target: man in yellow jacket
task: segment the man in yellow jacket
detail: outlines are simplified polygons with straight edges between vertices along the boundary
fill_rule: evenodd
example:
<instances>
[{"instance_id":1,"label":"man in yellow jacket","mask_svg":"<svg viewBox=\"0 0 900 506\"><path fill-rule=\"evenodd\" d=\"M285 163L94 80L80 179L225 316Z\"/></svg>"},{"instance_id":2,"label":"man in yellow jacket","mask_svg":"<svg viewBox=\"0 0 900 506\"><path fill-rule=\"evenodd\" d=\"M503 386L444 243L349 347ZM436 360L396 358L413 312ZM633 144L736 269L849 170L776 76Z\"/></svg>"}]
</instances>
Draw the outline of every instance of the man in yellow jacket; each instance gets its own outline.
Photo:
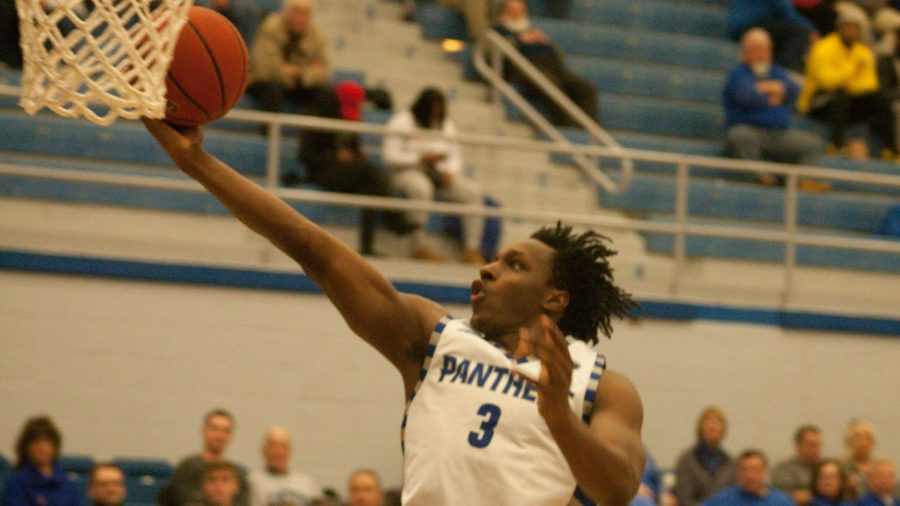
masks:
<instances>
[{"instance_id":1,"label":"man in yellow jacket","mask_svg":"<svg viewBox=\"0 0 900 506\"><path fill-rule=\"evenodd\" d=\"M849 155L855 158L868 158L868 147L866 139L855 139L849 142L845 138L845 131L849 125L868 124L872 132L881 142L883 148L897 152L890 106L880 93L874 54L871 49L860 41L862 21L851 14L842 14L838 20L836 31L818 41L813 47L807 63L807 73L803 91L798 101L798 110L828 124L831 129L831 143L838 148L846 148Z\"/></svg>"},{"instance_id":2,"label":"man in yellow jacket","mask_svg":"<svg viewBox=\"0 0 900 506\"><path fill-rule=\"evenodd\" d=\"M247 91L259 104L262 109L268 111L281 111L286 102L292 102L301 112L314 113L307 108L322 102L322 94L327 93L331 73L326 52L327 44L324 34L312 23L313 7L312 0L286 0L282 11L271 14L263 22L253 42L250 58L250 84Z\"/></svg>"}]
</instances>

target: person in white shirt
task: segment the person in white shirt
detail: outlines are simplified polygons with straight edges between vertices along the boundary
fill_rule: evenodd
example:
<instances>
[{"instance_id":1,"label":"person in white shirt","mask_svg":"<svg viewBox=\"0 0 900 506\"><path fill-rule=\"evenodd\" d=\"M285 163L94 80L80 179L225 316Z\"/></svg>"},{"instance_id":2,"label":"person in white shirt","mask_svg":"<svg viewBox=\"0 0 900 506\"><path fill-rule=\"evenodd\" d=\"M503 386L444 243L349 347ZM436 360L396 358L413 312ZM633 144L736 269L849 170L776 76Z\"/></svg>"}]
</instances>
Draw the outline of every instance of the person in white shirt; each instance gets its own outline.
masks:
<instances>
[{"instance_id":1,"label":"person in white shirt","mask_svg":"<svg viewBox=\"0 0 900 506\"><path fill-rule=\"evenodd\" d=\"M386 136L383 146L383 159L392 172L393 187L407 198L417 200L432 200L435 196L442 200L459 203L479 205L483 204L484 194L481 185L464 175L460 148L457 143L446 139L428 139L397 136ZM395 113L388 123L388 129L397 132L410 133L417 129L439 130L450 137L457 134L456 126L447 115L446 100L442 92L434 88L426 88L420 94L410 109ZM479 248L484 226L484 219L477 216L463 216L462 223L464 248L461 261L479 265L486 263ZM443 256L432 250L424 241L428 216L427 212L414 211L407 214L407 221L418 228L413 233L413 258L436 261L444 260Z\"/></svg>"},{"instance_id":2,"label":"person in white shirt","mask_svg":"<svg viewBox=\"0 0 900 506\"><path fill-rule=\"evenodd\" d=\"M251 506L307 506L320 496L320 489L311 477L303 473L295 471L289 471L288 466L291 453L291 440L288 431L281 427L273 427L266 432L262 452L265 463L265 469L251 472L249 476L251 491Z\"/></svg>"}]
</instances>

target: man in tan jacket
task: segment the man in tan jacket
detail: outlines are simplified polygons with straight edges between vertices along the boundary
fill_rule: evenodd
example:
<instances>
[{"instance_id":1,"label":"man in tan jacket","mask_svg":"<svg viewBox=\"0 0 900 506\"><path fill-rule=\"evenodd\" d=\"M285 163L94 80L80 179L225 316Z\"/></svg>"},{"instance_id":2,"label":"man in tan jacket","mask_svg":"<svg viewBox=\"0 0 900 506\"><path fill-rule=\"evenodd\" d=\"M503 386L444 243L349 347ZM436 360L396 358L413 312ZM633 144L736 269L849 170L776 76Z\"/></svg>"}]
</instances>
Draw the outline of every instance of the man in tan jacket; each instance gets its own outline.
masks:
<instances>
[{"instance_id":1,"label":"man in tan jacket","mask_svg":"<svg viewBox=\"0 0 900 506\"><path fill-rule=\"evenodd\" d=\"M309 108L319 102L323 93L327 93L331 73L326 53L326 40L323 34L312 22L314 8L312 0L285 0L283 11L268 15L262 24L252 44L249 93L259 104L262 109L268 111L281 111L287 101L293 104L302 112L313 113Z\"/></svg>"}]
</instances>

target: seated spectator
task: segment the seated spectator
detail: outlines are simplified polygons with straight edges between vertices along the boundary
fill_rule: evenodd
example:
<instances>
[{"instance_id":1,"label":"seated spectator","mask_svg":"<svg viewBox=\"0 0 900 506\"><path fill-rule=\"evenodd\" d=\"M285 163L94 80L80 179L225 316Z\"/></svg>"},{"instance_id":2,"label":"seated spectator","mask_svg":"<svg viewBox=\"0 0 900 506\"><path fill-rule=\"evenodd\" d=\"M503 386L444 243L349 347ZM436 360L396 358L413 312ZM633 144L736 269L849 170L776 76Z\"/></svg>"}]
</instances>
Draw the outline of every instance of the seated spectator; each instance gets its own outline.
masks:
<instances>
[{"instance_id":1,"label":"seated spectator","mask_svg":"<svg viewBox=\"0 0 900 506\"><path fill-rule=\"evenodd\" d=\"M852 506L852 503L846 500L848 492L847 485L847 476L840 462L834 459L825 459L818 464L814 469L810 489L812 498L810 502L811 506Z\"/></svg>"},{"instance_id":2,"label":"seated spectator","mask_svg":"<svg viewBox=\"0 0 900 506\"><path fill-rule=\"evenodd\" d=\"M359 135L328 131L303 130L300 137L299 161L306 168L309 181L328 191L379 196L391 196L391 184L387 173L373 164L362 150ZM336 93L323 96L317 112L322 116L334 119L361 120L361 106L365 91L355 83L344 82L336 86ZM402 214L395 212L382 212L362 208L359 245L359 252L364 255L375 255L374 244L376 223L380 214L388 228L397 233L408 233L410 228ZM288 173L282 176L282 183L289 186L301 182L301 178L295 173Z\"/></svg>"},{"instance_id":3,"label":"seated spectator","mask_svg":"<svg viewBox=\"0 0 900 506\"><path fill-rule=\"evenodd\" d=\"M238 506L237 499L241 491L240 472L234 465L225 461L214 461L206 465L202 477L203 506Z\"/></svg>"},{"instance_id":4,"label":"seated spectator","mask_svg":"<svg viewBox=\"0 0 900 506\"><path fill-rule=\"evenodd\" d=\"M241 35L247 43L251 42L260 24L261 11L257 6L248 0L209 0L209 7L221 14L235 25Z\"/></svg>"},{"instance_id":5,"label":"seated spectator","mask_svg":"<svg viewBox=\"0 0 900 506\"><path fill-rule=\"evenodd\" d=\"M310 506L321 494L320 489L309 475L296 471L289 471L289 465L291 454L291 440L288 431L281 427L275 427L268 430L265 436L262 451L266 469L250 472L249 481L251 489L251 506Z\"/></svg>"},{"instance_id":6,"label":"seated spectator","mask_svg":"<svg viewBox=\"0 0 900 506\"><path fill-rule=\"evenodd\" d=\"M119 466L113 463L98 463L90 470L87 494L93 506L123 506L127 493L124 474Z\"/></svg>"},{"instance_id":7,"label":"seated spectator","mask_svg":"<svg viewBox=\"0 0 900 506\"><path fill-rule=\"evenodd\" d=\"M431 200L435 196L445 201L476 205L483 204L484 193L480 185L463 174L463 162L459 145L453 141L442 139L422 139L392 135L384 137L383 156L385 164L392 170L393 187L407 198L418 200ZM427 88L422 91L409 110L395 113L387 125L391 132L410 133L417 129L436 130L452 137L457 134L456 126L448 116L446 98L442 92L434 88ZM462 220L463 226L463 246L462 261L478 265L485 263L479 249L484 227L484 218L477 216L464 216ZM407 212L407 222L416 227L413 233L413 258L441 262L444 258L425 244L426 227L428 218L428 212Z\"/></svg>"},{"instance_id":8,"label":"seated spectator","mask_svg":"<svg viewBox=\"0 0 900 506\"><path fill-rule=\"evenodd\" d=\"M384 502L384 497L379 476L373 470L365 469L361 469L356 471L350 475L348 482L348 506L383 506Z\"/></svg>"},{"instance_id":9,"label":"seated spectator","mask_svg":"<svg viewBox=\"0 0 900 506\"><path fill-rule=\"evenodd\" d=\"M737 478L738 484L725 489L717 493L704 503L705 506L741 506L745 505L764 506L792 506L794 503L788 495L781 491L767 486L767 460L764 454L757 450L746 450L738 457L737 468Z\"/></svg>"},{"instance_id":10,"label":"seated spectator","mask_svg":"<svg viewBox=\"0 0 900 506\"><path fill-rule=\"evenodd\" d=\"M61 451L62 437L52 420L44 415L28 419L17 441L15 450L17 459L15 470L10 476L6 484L2 503L6 506L82 506L82 497L76 485L62 470L57 463Z\"/></svg>"},{"instance_id":11,"label":"seated spectator","mask_svg":"<svg viewBox=\"0 0 900 506\"><path fill-rule=\"evenodd\" d=\"M787 163L811 164L822 154L824 147L818 137L811 133L790 127L792 105L799 92L799 87L781 66L772 63L772 45L768 34L763 29L755 28L744 33L741 41L743 62L732 70L727 80L723 94L727 128L726 136L729 150L737 159L764 160ZM779 179L769 174L761 175L762 183L772 185Z\"/></svg>"},{"instance_id":12,"label":"seated spectator","mask_svg":"<svg viewBox=\"0 0 900 506\"><path fill-rule=\"evenodd\" d=\"M793 0L793 6L798 12L813 23L816 32L823 35L831 33L834 29L837 16L834 0Z\"/></svg>"},{"instance_id":13,"label":"seated spectator","mask_svg":"<svg viewBox=\"0 0 900 506\"><path fill-rule=\"evenodd\" d=\"M233 415L222 409L216 409L211 411L205 416L202 430L203 446L201 453L185 458L176 466L171 480L160 492L158 500L164 506L192 506L202 504L204 500L204 492L203 488L204 476L208 464L225 462L225 452L232 438L234 423ZM235 467L238 478L239 492L234 503L239 506L247 506L249 502L248 486L244 472Z\"/></svg>"},{"instance_id":14,"label":"seated spectator","mask_svg":"<svg viewBox=\"0 0 900 506\"><path fill-rule=\"evenodd\" d=\"M837 31L823 38L814 45L809 60L804 88L798 103L799 110L829 125L831 132L831 143L838 149L846 148L847 153L851 158L864 159L869 157L868 141L863 137L848 141L845 137L845 132L849 125L866 123L885 148L897 154L892 113L886 101L880 93L874 56L871 49L859 41L860 31L860 22L857 16L842 14L839 18Z\"/></svg>"},{"instance_id":15,"label":"seated spectator","mask_svg":"<svg viewBox=\"0 0 900 506\"><path fill-rule=\"evenodd\" d=\"M675 468L676 482L673 492L680 506L695 506L708 498L718 491L735 483L735 468L731 456L720 447L726 433L726 420L723 412L714 406L703 410L698 420L696 430L698 442L694 447L684 452L678 460Z\"/></svg>"},{"instance_id":16,"label":"seated spectator","mask_svg":"<svg viewBox=\"0 0 900 506\"><path fill-rule=\"evenodd\" d=\"M900 11L898 6L889 4L882 7L875 12L873 22L873 28L880 36L875 49L878 54L885 55L895 55L897 45L900 44L898 36L900 32Z\"/></svg>"},{"instance_id":17,"label":"seated spectator","mask_svg":"<svg viewBox=\"0 0 900 506\"><path fill-rule=\"evenodd\" d=\"M809 485L813 480L813 471L821 459L822 437L820 429L813 425L802 425L794 434L795 455L791 458L781 462L774 467L772 474L772 483L776 487L790 493L797 506L805 506L811 504L812 496Z\"/></svg>"},{"instance_id":18,"label":"seated spectator","mask_svg":"<svg viewBox=\"0 0 900 506\"><path fill-rule=\"evenodd\" d=\"M893 50L890 54L883 55L879 57L877 65L880 87L880 91L886 102L892 111L895 125L900 117L895 107L900 101L900 29L898 29L892 38Z\"/></svg>"},{"instance_id":19,"label":"seated spectator","mask_svg":"<svg viewBox=\"0 0 900 506\"><path fill-rule=\"evenodd\" d=\"M461 13L465 17L467 26L469 31L469 35L472 40L477 40L482 37L489 27L490 21L502 5L503 0L438 0L440 5L453 9Z\"/></svg>"},{"instance_id":20,"label":"seated spectator","mask_svg":"<svg viewBox=\"0 0 900 506\"><path fill-rule=\"evenodd\" d=\"M865 419L856 419L851 421L846 430L844 439L847 452L844 461L844 468L847 474L851 498L856 498L868 493L867 476L871 464L875 459L874 455L875 443L875 430L873 425Z\"/></svg>"},{"instance_id":21,"label":"seated spectator","mask_svg":"<svg viewBox=\"0 0 900 506\"><path fill-rule=\"evenodd\" d=\"M869 493L861 497L857 502L857 506L900 506L900 496L897 495L896 488L897 484L894 463L888 460L878 460L873 462L867 474L869 489Z\"/></svg>"},{"instance_id":22,"label":"seated spectator","mask_svg":"<svg viewBox=\"0 0 900 506\"><path fill-rule=\"evenodd\" d=\"M565 66L563 53L543 31L532 26L527 11L527 6L524 0L505 0L498 23L493 25L493 29L503 36L508 38L521 54L592 119L598 118L598 89L586 79L571 72ZM571 117L519 70L508 65L505 74L506 79L523 88L525 95L535 100L548 109L550 123L562 126L580 126Z\"/></svg>"},{"instance_id":23,"label":"seated spectator","mask_svg":"<svg viewBox=\"0 0 900 506\"><path fill-rule=\"evenodd\" d=\"M817 36L814 25L807 19L798 13L789 0L730 0L728 16L728 26L729 36L737 42L747 30L756 27L765 29L772 37L774 48L774 60L780 65L794 72L802 73L804 69L804 61L811 40Z\"/></svg>"},{"instance_id":24,"label":"seated spectator","mask_svg":"<svg viewBox=\"0 0 900 506\"><path fill-rule=\"evenodd\" d=\"M280 111L288 101L304 113L311 113L325 94L329 93L328 85L331 75L326 49L326 38L313 22L313 0L285 0L283 11L271 14L262 23L252 45L250 57L250 82L247 91L265 111Z\"/></svg>"},{"instance_id":25,"label":"seated spectator","mask_svg":"<svg viewBox=\"0 0 900 506\"><path fill-rule=\"evenodd\" d=\"M0 0L0 69L5 66L15 69L21 69L23 65L23 59L22 52L19 40L19 21L15 3L15 0Z\"/></svg>"}]
</instances>

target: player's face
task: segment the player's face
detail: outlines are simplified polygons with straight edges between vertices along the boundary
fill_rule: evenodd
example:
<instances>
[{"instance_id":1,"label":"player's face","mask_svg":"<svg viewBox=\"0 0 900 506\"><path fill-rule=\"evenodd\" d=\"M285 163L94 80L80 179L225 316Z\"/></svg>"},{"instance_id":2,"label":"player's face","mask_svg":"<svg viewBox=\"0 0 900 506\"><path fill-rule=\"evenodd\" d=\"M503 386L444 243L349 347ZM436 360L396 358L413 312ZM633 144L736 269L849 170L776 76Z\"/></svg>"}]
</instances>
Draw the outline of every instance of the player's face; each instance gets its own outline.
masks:
<instances>
[{"instance_id":1,"label":"player's face","mask_svg":"<svg viewBox=\"0 0 900 506\"><path fill-rule=\"evenodd\" d=\"M124 477L121 471L115 468L109 467L100 467L95 471L89 487L88 494L94 504L98 506L115 506L123 504L126 494L126 489L124 483Z\"/></svg>"},{"instance_id":2,"label":"player's face","mask_svg":"<svg viewBox=\"0 0 900 506\"><path fill-rule=\"evenodd\" d=\"M363 472L355 475L351 478L349 485L349 506L382 506L383 502L383 495L377 480L375 477L368 473Z\"/></svg>"},{"instance_id":3,"label":"player's face","mask_svg":"<svg viewBox=\"0 0 900 506\"><path fill-rule=\"evenodd\" d=\"M836 464L830 463L821 467L816 478L818 493L827 498L837 498L841 489L841 483L840 470Z\"/></svg>"},{"instance_id":4,"label":"player's face","mask_svg":"<svg viewBox=\"0 0 900 506\"><path fill-rule=\"evenodd\" d=\"M222 453L230 442L232 434L232 422L228 417L222 416L212 416L203 427L203 436L205 448L210 451L217 454Z\"/></svg>"},{"instance_id":5,"label":"player's face","mask_svg":"<svg viewBox=\"0 0 900 506\"><path fill-rule=\"evenodd\" d=\"M551 268L555 252L552 248L534 239L530 239L510 245L502 250L494 261L481 268L479 279L473 282L471 299L473 310L471 323L473 328L489 337L518 332L518 328L530 326L542 314L547 296L554 290L549 284L551 277Z\"/></svg>"},{"instance_id":6,"label":"player's face","mask_svg":"<svg viewBox=\"0 0 900 506\"><path fill-rule=\"evenodd\" d=\"M765 488L765 484L767 476L766 466L763 460L759 457L753 456L741 460L738 465L738 478L739 486L744 490L752 494L760 494Z\"/></svg>"},{"instance_id":7,"label":"player's face","mask_svg":"<svg viewBox=\"0 0 900 506\"><path fill-rule=\"evenodd\" d=\"M207 474L204 478L202 486L204 494L208 503L213 506L230 506L239 491L239 484L235 476L231 471L225 470L218 470Z\"/></svg>"}]
</instances>

